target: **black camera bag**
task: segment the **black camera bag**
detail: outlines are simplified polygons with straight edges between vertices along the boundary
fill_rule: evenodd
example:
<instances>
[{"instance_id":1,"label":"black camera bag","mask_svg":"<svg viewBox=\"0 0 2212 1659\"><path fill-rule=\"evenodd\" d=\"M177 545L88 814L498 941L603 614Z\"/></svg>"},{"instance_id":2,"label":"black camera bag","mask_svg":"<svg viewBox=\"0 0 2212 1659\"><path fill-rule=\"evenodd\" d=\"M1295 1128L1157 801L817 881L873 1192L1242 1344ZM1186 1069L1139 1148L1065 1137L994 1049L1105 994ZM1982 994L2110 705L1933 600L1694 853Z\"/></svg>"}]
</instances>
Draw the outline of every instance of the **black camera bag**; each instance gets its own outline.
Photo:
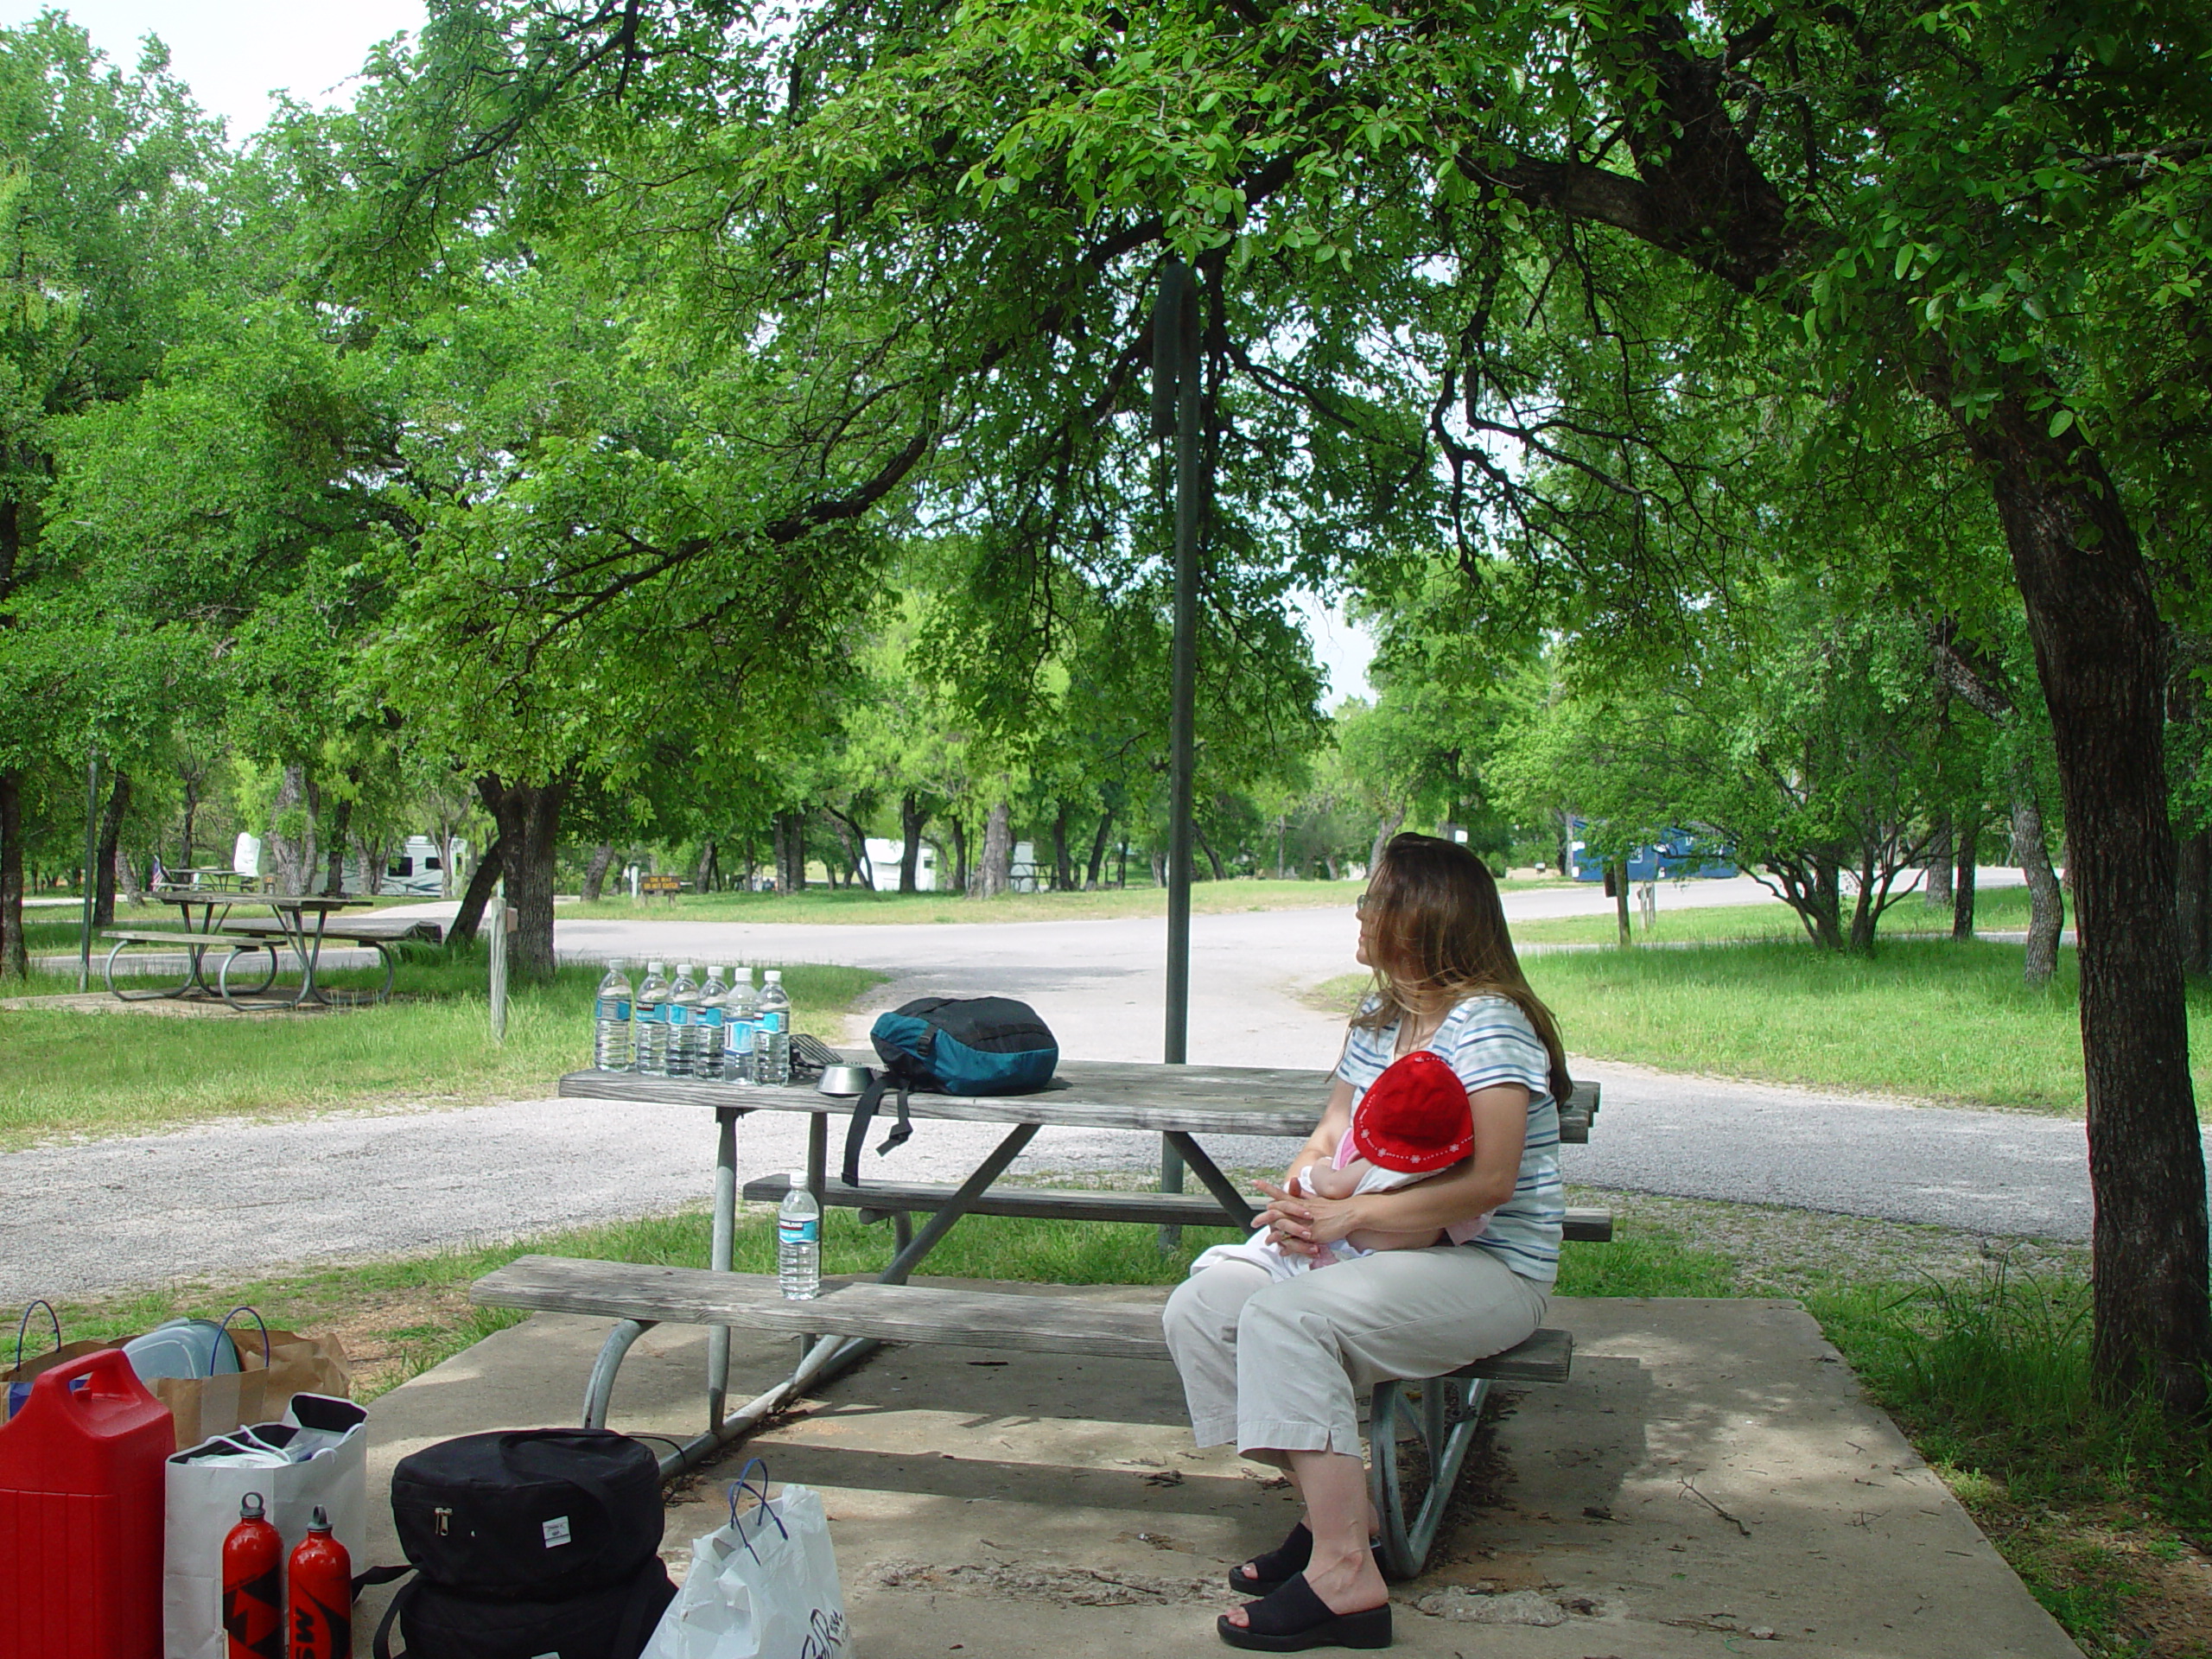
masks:
<instances>
[{"instance_id":1,"label":"black camera bag","mask_svg":"<svg viewBox=\"0 0 2212 1659\"><path fill-rule=\"evenodd\" d=\"M526 1599L569 1598L626 1581L646 1560L657 1555L664 1531L658 1459L649 1447L630 1437L603 1429L563 1428L483 1433L448 1440L411 1454L397 1465L392 1479L392 1507L397 1537L409 1561L429 1581L477 1596Z\"/></svg>"},{"instance_id":2,"label":"black camera bag","mask_svg":"<svg viewBox=\"0 0 2212 1659\"><path fill-rule=\"evenodd\" d=\"M474 1595L418 1577L396 1597L378 1631L372 1649L376 1659L392 1659L388 1637L396 1619L405 1647L398 1659L637 1659L677 1592L658 1555L615 1584L561 1599L525 1599Z\"/></svg>"}]
</instances>

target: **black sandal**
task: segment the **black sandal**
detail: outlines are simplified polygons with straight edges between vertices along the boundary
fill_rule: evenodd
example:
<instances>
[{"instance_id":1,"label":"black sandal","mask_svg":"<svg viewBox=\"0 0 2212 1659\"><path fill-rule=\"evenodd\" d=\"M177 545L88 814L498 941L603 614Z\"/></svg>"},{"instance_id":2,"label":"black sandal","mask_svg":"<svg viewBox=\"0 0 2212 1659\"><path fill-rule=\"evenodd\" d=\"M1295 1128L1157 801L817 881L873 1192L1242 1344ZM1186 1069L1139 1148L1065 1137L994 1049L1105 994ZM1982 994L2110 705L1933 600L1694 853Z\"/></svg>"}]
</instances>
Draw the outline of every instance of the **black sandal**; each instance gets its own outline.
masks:
<instances>
[{"instance_id":1,"label":"black sandal","mask_svg":"<svg viewBox=\"0 0 2212 1659\"><path fill-rule=\"evenodd\" d=\"M1248 1625L1236 1627L1224 1614L1217 1619L1217 1634L1230 1646L1253 1650L1287 1652L1327 1646L1362 1649L1384 1649L1392 1643L1391 1609L1388 1600L1377 1607L1342 1614L1334 1613L1308 1586L1301 1572L1268 1596L1245 1605Z\"/></svg>"},{"instance_id":2,"label":"black sandal","mask_svg":"<svg viewBox=\"0 0 2212 1659\"><path fill-rule=\"evenodd\" d=\"M1249 1565L1261 1570L1249 1573L1243 1565L1231 1568L1226 1576L1229 1587L1235 1592L1259 1597L1268 1595L1303 1572L1311 1560L1313 1538L1306 1522L1300 1522L1280 1548L1255 1557ZM1383 1562L1380 1542L1370 1546L1379 1571Z\"/></svg>"}]
</instances>

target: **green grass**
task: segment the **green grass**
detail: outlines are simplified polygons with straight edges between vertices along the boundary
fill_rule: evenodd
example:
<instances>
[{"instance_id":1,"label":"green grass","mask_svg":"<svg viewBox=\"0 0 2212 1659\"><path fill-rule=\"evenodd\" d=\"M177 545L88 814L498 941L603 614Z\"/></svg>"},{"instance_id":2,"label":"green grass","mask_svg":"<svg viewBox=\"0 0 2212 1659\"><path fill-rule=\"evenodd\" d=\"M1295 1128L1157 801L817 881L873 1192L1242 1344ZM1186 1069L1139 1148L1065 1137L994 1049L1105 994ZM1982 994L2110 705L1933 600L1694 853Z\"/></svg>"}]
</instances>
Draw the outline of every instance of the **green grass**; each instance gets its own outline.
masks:
<instances>
[{"instance_id":1,"label":"green grass","mask_svg":"<svg viewBox=\"0 0 2212 1659\"><path fill-rule=\"evenodd\" d=\"M2066 950L2049 987L2032 990L2021 983L2019 946L1899 939L1864 959L1780 943L1534 955L1524 963L1533 987L1554 1010L1571 1052L1682 1072L1885 1093L1955 1103L2075 1116L2082 1112L2084 1090L2075 955ZM1318 1005L1350 1010L1367 984L1366 976L1346 976L1315 988ZM2212 1019L2212 986L2198 982L2189 991L2191 1016L2202 1030ZM2212 1048L2192 1061L2198 1100L2212 1097Z\"/></svg>"},{"instance_id":2,"label":"green grass","mask_svg":"<svg viewBox=\"0 0 2212 1659\"><path fill-rule=\"evenodd\" d=\"M1700 906L1697 884L1679 888L1662 883L1652 930L1645 931L1635 905L1630 907L1637 942L1662 944L1770 941L1805 942L1808 937L1796 912L1778 902L1765 906ZM1514 923L1511 933L1518 944L1617 944L1618 923L1613 912L1531 920ZM1885 941L1927 933L1949 936L1949 909L1931 909L1917 893L1896 901L1881 919L1877 939ZM1975 925L1980 931L2024 931L2028 921L2028 898L2024 887L1985 890L1978 898Z\"/></svg>"},{"instance_id":3,"label":"green grass","mask_svg":"<svg viewBox=\"0 0 2212 1659\"><path fill-rule=\"evenodd\" d=\"M857 889L811 888L798 893L715 893L632 900L626 896L561 903L559 918L858 925L1031 922L1145 917L1166 913L1166 890L1149 887L1086 892L1010 893L989 900L949 893L905 894ZM1334 906L1351 908L1362 887L1358 882L1240 880L1193 884L1192 909L1202 913Z\"/></svg>"},{"instance_id":4,"label":"green grass","mask_svg":"<svg viewBox=\"0 0 2212 1659\"><path fill-rule=\"evenodd\" d=\"M604 969L592 963L563 968L552 984L512 988L505 1046L494 1047L489 1037L482 944L458 955L427 946L406 949L391 1004L323 1013L240 1017L219 1009L189 1017L36 1007L0 1010L0 1148L70 1135L135 1133L216 1117L275 1116L343 1107L428 1102L451 1104L547 1096L560 1073L589 1064L591 993ZM798 1028L836 1038L850 1000L883 976L861 969L794 963L785 970ZM363 986L380 981L381 974L364 969L330 976L334 983Z\"/></svg>"}]
</instances>

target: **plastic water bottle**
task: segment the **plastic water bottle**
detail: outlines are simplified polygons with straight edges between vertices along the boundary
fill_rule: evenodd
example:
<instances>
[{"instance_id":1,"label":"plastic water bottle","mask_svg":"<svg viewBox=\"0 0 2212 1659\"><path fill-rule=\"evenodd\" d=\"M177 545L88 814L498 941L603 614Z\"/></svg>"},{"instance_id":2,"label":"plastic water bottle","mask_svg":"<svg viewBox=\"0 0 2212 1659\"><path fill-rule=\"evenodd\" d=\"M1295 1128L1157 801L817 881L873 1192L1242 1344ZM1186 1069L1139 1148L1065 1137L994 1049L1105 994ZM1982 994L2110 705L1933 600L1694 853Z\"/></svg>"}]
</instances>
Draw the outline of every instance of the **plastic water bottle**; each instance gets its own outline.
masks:
<instances>
[{"instance_id":1,"label":"plastic water bottle","mask_svg":"<svg viewBox=\"0 0 2212 1659\"><path fill-rule=\"evenodd\" d=\"M793 1172L790 1177L790 1189L779 1211L779 1286L785 1299L811 1300L819 1295L821 1246L821 1208L808 1187L804 1172Z\"/></svg>"},{"instance_id":2,"label":"plastic water bottle","mask_svg":"<svg viewBox=\"0 0 2212 1659\"><path fill-rule=\"evenodd\" d=\"M722 1077L725 1081L749 1084L755 1081L754 1048L757 1031L758 999L750 967L741 967L725 1001L725 1042Z\"/></svg>"},{"instance_id":3,"label":"plastic water bottle","mask_svg":"<svg viewBox=\"0 0 2212 1659\"><path fill-rule=\"evenodd\" d=\"M758 1031L755 1041L755 1080L763 1085L781 1086L791 1082L791 1001L783 988L781 970L767 969L758 1004Z\"/></svg>"},{"instance_id":4,"label":"plastic water bottle","mask_svg":"<svg viewBox=\"0 0 2212 1659\"><path fill-rule=\"evenodd\" d=\"M695 1075L701 1079L719 1079L723 1076L726 1033L727 968L710 965L700 989L700 1001L696 1018L700 1029L699 1052Z\"/></svg>"},{"instance_id":5,"label":"plastic water bottle","mask_svg":"<svg viewBox=\"0 0 2212 1659\"><path fill-rule=\"evenodd\" d=\"M635 1068L641 1074L652 1076L668 1075L667 1025L664 1017L671 988L665 976L665 963L657 960L649 962L646 975L638 988L635 1000Z\"/></svg>"},{"instance_id":6,"label":"plastic water bottle","mask_svg":"<svg viewBox=\"0 0 2212 1659\"><path fill-rule=\"evenodd\" d=\"M692 963L679 963L664 1013L667 1027L666 1074L674 1078L696 1077L702 1029L697 1019L701 1006L701 995Z\"/></svg>"},{"instance_id":7,"label":"plastic water bottle","mask_svg":"<svg viewBox=\"0 0 2212 1659\"><path fill-rule=\"evenodd\" d=\"M613 959L595 992L594 1065L598 1070L626 1071L632 1069L635 1058L632 1022L632 989L623 959Z\"/></svg>"}]
</instances>

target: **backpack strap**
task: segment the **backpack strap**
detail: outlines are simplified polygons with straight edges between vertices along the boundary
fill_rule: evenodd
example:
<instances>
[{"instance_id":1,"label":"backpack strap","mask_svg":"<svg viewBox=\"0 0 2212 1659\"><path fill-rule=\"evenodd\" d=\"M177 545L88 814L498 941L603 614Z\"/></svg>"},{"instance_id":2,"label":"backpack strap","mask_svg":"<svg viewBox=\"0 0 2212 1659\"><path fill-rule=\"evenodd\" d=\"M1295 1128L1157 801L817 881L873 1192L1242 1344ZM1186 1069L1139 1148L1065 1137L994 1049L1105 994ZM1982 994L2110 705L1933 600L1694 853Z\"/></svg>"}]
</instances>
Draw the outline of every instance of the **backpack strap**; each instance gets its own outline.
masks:
<instances>
[{"instance_id":1,"label":"backpack strap","mask_svg":"<svg viewBox=\"0 0 2212 1659\"><path fill-rule=\"evenodd\" d=\"M849 1122L840 1178L849 1187L860 1185L859 1160L869 1126L888 1090L897 1087L897 1123L878 1150L879 1156L904 1143L912 1134L908 1108L910 1086L906 1077L888 1069L873 1079L856 1101Z\"/></svg>"},{"instance_id":2,"label":"backpack strap","mask_svg":"<svg viewBox=\"0 0 2212 1659\"><path fill-rule=\"evenodd\" d=\"M396 1581L416 1570L411 1565L369 1568L353 1577L351 1581L351 1597L357 1601L364 1589Z\"/></svg>"},{"instance_id":3,"label":"backpack strap","mask_svg":"<svg viewBox=\"0 0 2212 1659\"><path fill-rule=\"evenodd\" d=\"M388 1606L373 1637L372 1647L373 1659L393 1659L390 1644L390 1634L394 1624L420 1588L422 1580L418 1577L397 1593ZM373 1573L388 1572L391 1569L374 1569ZM404 1649L399 1659L406 1659Z\"/></svg>"}]
</instances>

